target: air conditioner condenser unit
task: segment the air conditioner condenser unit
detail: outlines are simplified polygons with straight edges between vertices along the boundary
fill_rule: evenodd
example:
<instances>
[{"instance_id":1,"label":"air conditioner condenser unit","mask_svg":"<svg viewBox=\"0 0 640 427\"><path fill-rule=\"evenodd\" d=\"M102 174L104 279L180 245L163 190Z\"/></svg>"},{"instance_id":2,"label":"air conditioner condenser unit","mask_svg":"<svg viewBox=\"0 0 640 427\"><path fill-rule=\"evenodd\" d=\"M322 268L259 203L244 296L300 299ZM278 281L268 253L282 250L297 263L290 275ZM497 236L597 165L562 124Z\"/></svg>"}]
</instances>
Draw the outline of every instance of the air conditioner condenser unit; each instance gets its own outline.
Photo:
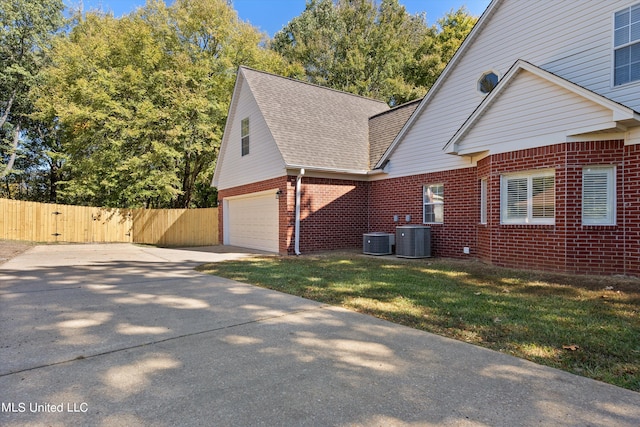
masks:
<instances>
[{"instance_id":1,"label":"air conditioner condenser unit","mask_svg":"<svg viewBox=\"0 0 640 427\"><path fill-rule=\"evenodd\" d=\"M394 234L378 232L368 233L363 235L363 253L370 255L385 255L392 254L393 250L393 246L395 242L395 238Z\"/></svg>"}]
</instances>

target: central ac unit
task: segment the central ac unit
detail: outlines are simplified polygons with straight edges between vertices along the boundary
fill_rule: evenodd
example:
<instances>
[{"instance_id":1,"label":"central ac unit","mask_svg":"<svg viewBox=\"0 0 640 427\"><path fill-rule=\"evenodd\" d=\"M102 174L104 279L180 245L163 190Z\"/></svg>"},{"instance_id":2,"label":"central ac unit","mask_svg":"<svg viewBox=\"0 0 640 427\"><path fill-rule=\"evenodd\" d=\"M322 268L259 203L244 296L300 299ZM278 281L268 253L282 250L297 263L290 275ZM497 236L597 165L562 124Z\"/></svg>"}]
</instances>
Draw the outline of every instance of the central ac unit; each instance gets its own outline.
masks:
<instances>
[{"instance_id":1,"label":"central ac unit","mask_svg":"<svg viewBox=\"0 0 640 427\"><path fill-rule=\"evenodd\" d=\"M392 254L392 247L394 243L394 235L387 233L376 232L374 233L368 233L363 235L363 253L370 255L385 255Z\"/></svg>"},{"instance_id":2,"label":"central ac unit","mask_svg":"<svg viewBox=\"0 0 640 427\"><path fill-rule=\"evenodd\" d=\"M406 226L400 226L396 227L396 257L413 258L431 257L431 238L430 227L422 226L415 226L410 225Z\"/></svg>"}]
</instances>

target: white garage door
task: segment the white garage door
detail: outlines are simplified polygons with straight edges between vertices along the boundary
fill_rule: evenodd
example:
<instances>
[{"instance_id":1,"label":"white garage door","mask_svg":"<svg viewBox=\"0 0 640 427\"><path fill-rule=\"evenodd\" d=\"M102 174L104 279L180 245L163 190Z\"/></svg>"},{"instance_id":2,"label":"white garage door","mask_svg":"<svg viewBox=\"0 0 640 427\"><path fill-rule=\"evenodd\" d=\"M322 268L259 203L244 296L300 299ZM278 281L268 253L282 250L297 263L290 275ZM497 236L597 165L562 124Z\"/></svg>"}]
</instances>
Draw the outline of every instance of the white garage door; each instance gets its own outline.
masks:
<instances>
[{"instance_id":1,"label":"white garage door","mask_svg":"<svg viewBox=\"0 0 640 427\"><path fill-rule=\"evenodd\" d=\"M279 248L278 241L279 233L278 204L274 191L267 194L259 193L239 198L227 199L227 215L225 215L225 221L228 227L228 241L230 245L273 252L278 252Z\"/></svg>"}]
</instances>

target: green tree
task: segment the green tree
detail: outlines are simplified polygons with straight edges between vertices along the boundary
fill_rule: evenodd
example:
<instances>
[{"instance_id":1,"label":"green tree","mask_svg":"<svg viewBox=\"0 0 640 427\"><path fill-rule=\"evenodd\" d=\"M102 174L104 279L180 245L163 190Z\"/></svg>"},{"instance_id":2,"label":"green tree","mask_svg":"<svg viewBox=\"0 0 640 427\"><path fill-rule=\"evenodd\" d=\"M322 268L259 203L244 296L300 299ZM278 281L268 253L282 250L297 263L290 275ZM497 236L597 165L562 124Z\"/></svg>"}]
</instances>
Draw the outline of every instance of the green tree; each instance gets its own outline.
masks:
<instances>
[{"instance_id":1,"label":"green tree","mask_svg":"<svg viewBox=\"0 0 640 427\"><path fill-rule=\"evenodd\" d=\"M299 63L303 65L308 80L314 83L354 93L387 101L391 106L423 96L433 83L473 25L476 20L463 9L448 14L439 20L437 25L427 26L424 14L412 15L396 0L383 0L378 4L373 0L309 0L304 11L275 35L270 47L293 63Z\"/></svg>"},{"instance_id":2,"label":"green tree","mask_svg":"<svg viewBox=\"0 0 640 427\"><path fill-rule=\"evenodd\" d=\"M373 0L310 0L302 14L294 19L275 35L270 47L292 62L302 64L308 80L314 83L366 96L383 99L394 105L416 96L422 91L404 83L402 72L406 62L430 31L421 16L412 16L395 0L382 0L378 8Z\"/></svg>"},{"instance_id":3,"label":"green tree","mask_svg":"<svg viewBox=\"0 0 640 427\"><path fill-rule=\"evenodd\" d=\"M20 141L24 137L32 107L28 94L29 90L36 84L39 72L46 58L45 50L51 37L64 23L62 12L64 7L61 0L0 0L0 168L0 179L14 170Z\"/></svg>"},{"instance_id":4,"label":"green tree","mask_svg":"<svg viewBox=\"0 0 640 427\"><path fill-rule=\"evenodd\" d=\"M437 20L437 25L432 26L432 36L424 39L422 43L414 54L414 60L407 63L405 74L407 82L416 86L430 88L435 82L462 43L477 21L476 17L471 16L464 6L456 11L452 10L443 17Z\"/></svg>"},{"instance_id":5,"label":"green tree","mask_svg":"<svg viewBox=\"0 0 640 427\"><path fill-rule=\"evenodd\" d=\"M207 205L212 191L209 187L233 88L237 67L241 64L286 74L293 69L275 53L262 48L263 36L248 24L241 22L232 8L223 0L177 0L169 8L161 1L152 0L131 15L117 19L110 15L87 13L76 17L77 22L71 31L56 40L51 51L51 66L44 71L44 83L33 93L41 117L56 117L61 142L62 178L58 191L62 200L74 203L115 207L183 207Z\"/></svg>"}]
</instances>

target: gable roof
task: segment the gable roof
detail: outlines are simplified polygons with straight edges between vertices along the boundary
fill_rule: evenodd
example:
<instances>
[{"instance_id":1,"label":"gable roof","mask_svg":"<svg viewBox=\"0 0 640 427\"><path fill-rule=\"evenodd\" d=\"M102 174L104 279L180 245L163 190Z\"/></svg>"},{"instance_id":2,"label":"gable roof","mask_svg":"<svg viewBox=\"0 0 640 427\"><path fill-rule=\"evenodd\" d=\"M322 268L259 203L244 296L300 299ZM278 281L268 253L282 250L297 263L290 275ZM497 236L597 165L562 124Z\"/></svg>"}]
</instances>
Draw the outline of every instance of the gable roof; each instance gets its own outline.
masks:
<instances>
[{"instance_id":1,"label":"gable roof","mask_svg":"<svg viewBox=\"0 0 640 427\"><path fill-rule=\"evenodd\" d=\"M379 101L244 67L239 68L239 74L245 79L281 154L287 168L298 168L302 167L332 170L365 172L369 170L369 136L368 123L369 117L390 109L386 103Z\"/></svg>"},{"instance_id":2,"label":"gable roof","mask_svg":"<svg viewBox=\"0 0 640 427\"><path fill-rule=\"evenodd\" d=\"M385 112L378 114L369 118L369 158L371 168L375 165L394 140L396 136L413 113L420 103L421 99L408 102Z\"/></svg>"},{"instance_id":3,"label":"gable roof","mask_svg":"<svg viewBox=\"0 0 640 427\"><path fill-rule=\"evenodd\" d=\"M446 66L434 84L420 103L414 112L404 125L386 151L373 168L378 168L395 150L402 139L435 95L444 84L449 75L464 55L469 47L483 30L490 18L504 0L492 0L465 39Z\"/></svg>"},{"instance_id":4,"label":"gable roof","mask_svg":"<svg viewBox=\"0 0 640 427\"><path fill-rule=\"evenodd\" d=\"M600 107L606 117L590 128L580 128L563 131L566 137L581 133L609 131L614 131L640 125L640 115L632 109L616 102L536 66L521 59L514 64L496 86L446 144L443 150L451 154L459 154L459 144L496 102L508 92L509 88L524 70L550 84L555 85ZM550 105L543 108L549 109Z\"/></svg>"}]
</instances>

